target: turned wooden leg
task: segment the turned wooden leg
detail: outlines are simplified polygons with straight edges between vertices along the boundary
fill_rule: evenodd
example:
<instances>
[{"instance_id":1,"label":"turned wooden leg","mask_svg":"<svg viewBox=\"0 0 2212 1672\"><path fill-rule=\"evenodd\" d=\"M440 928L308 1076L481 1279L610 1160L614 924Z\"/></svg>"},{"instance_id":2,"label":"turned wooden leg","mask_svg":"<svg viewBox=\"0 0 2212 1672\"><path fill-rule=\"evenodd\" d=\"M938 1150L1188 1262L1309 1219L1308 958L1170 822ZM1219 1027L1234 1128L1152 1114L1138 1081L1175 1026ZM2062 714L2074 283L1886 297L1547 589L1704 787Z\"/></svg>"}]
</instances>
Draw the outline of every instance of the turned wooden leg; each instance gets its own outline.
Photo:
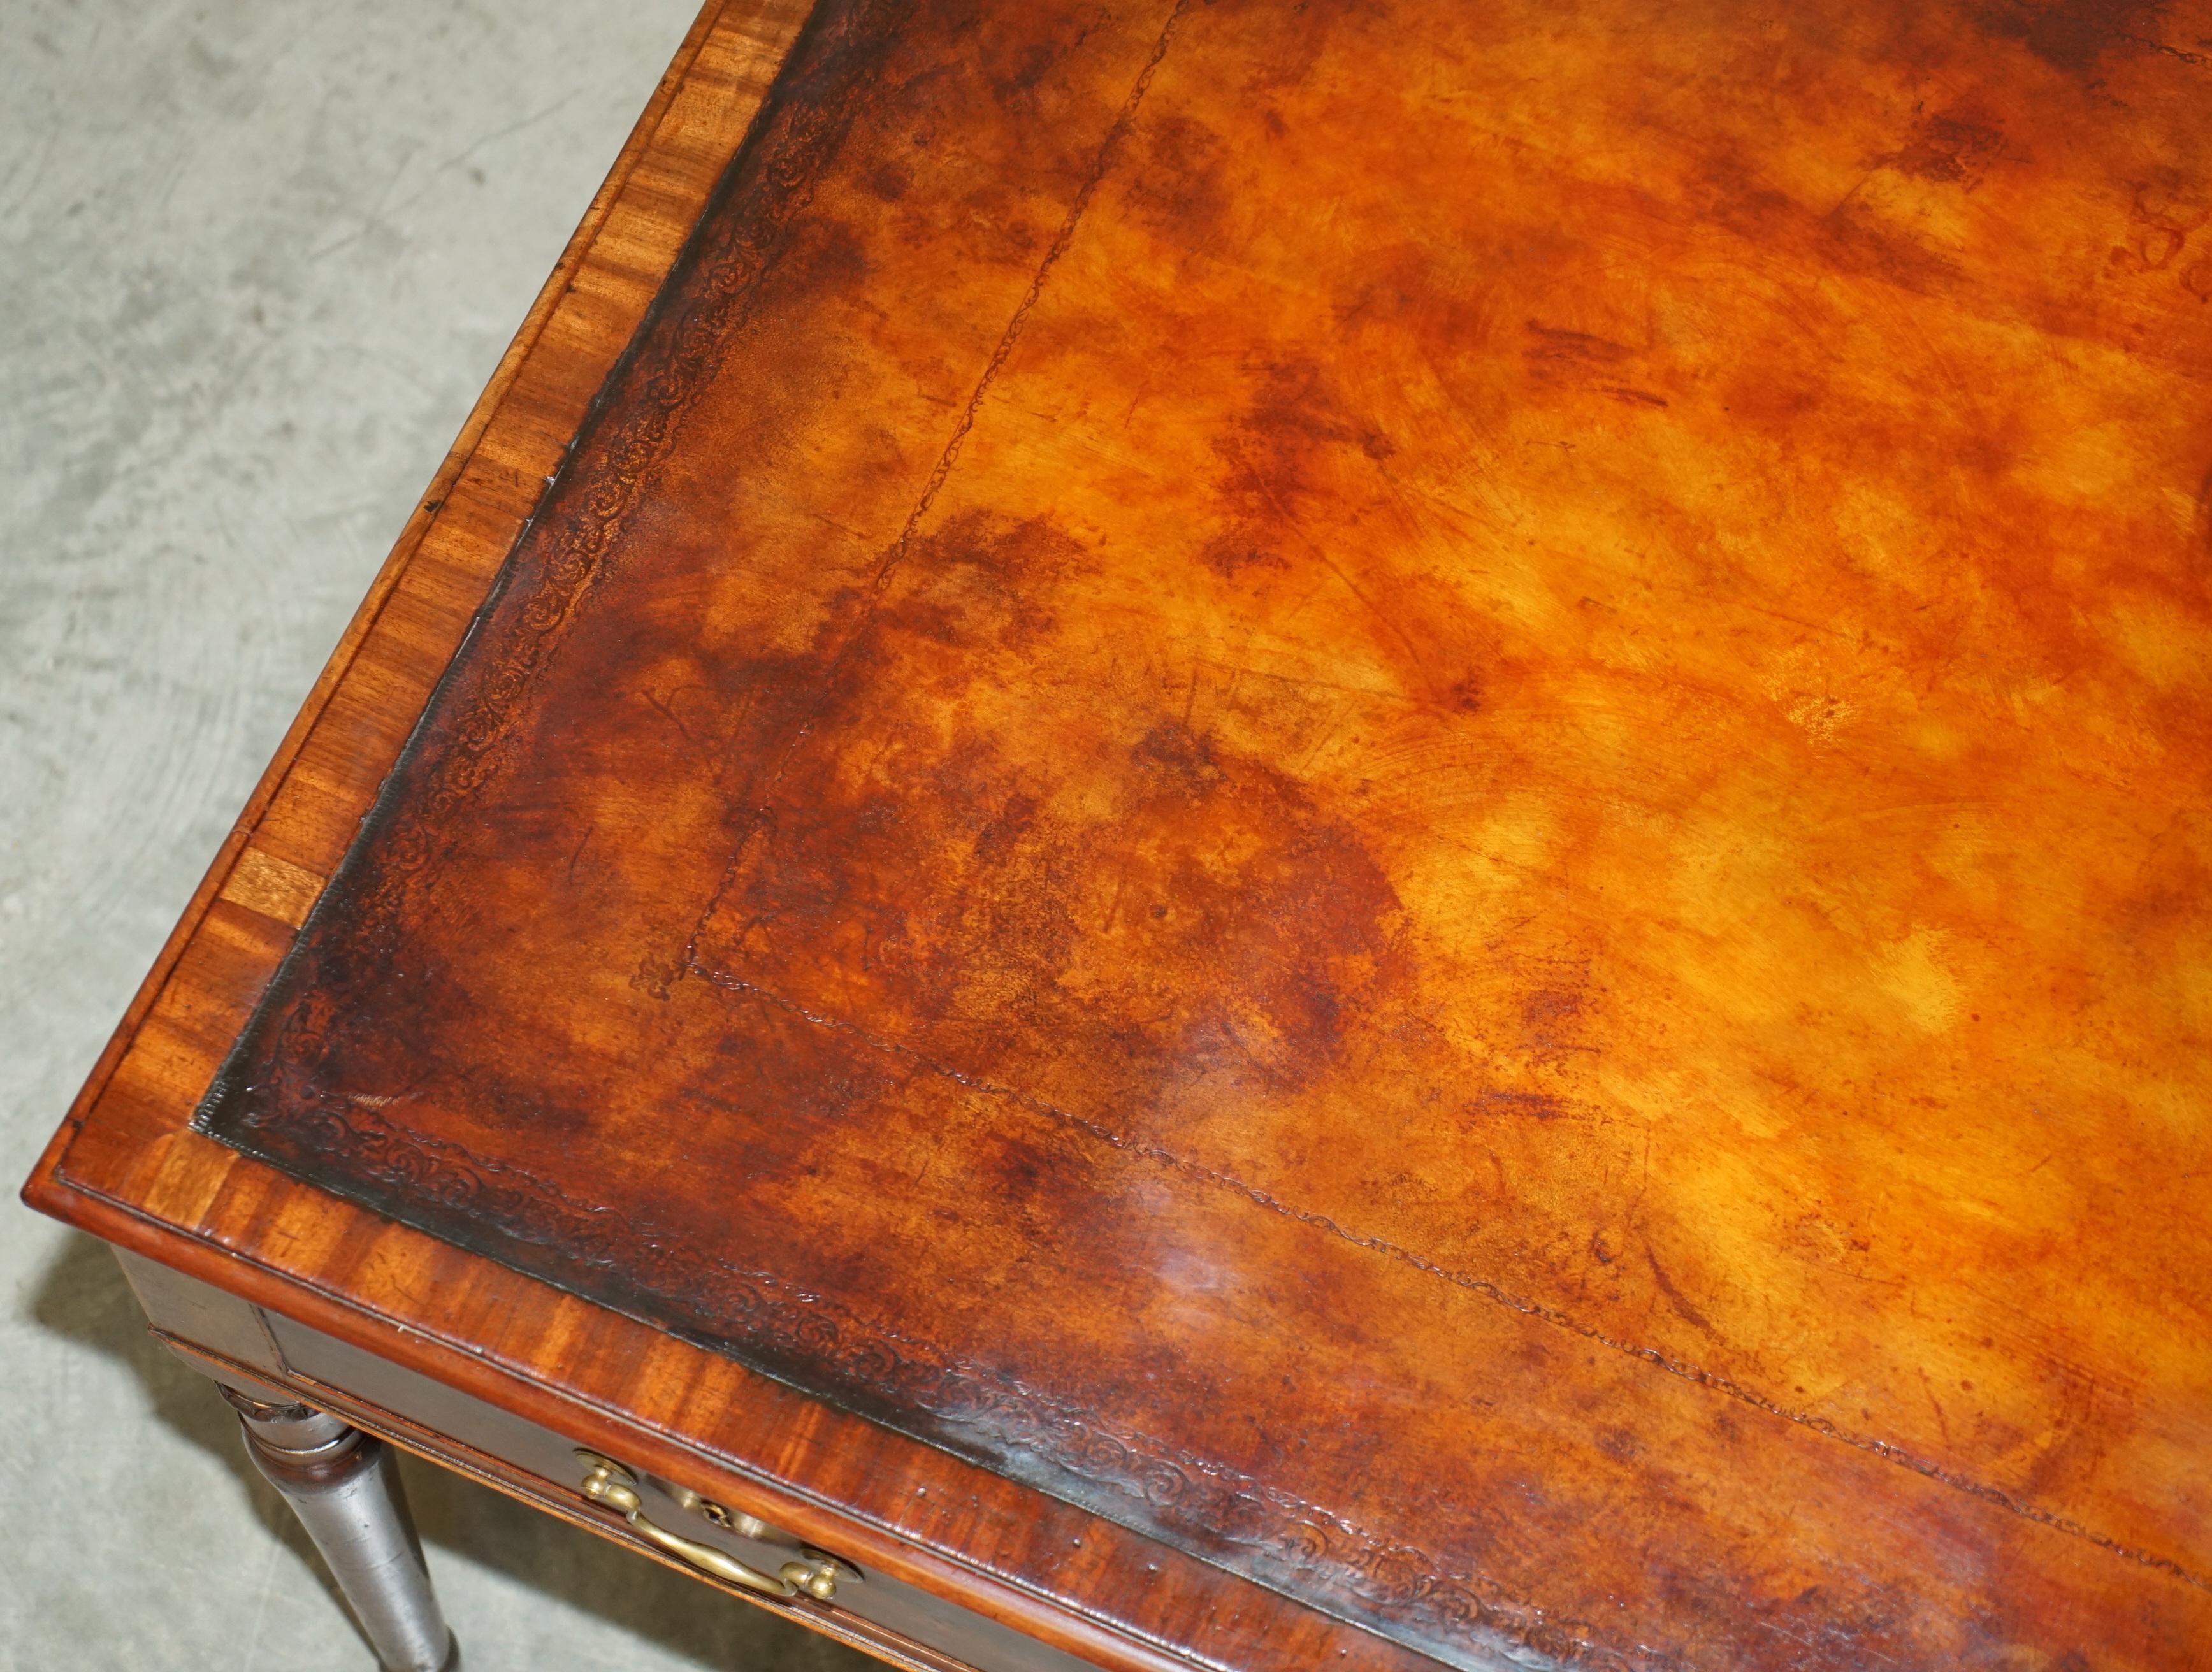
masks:
<instances>
[{"instance_id":1,"label":"turned wooden leg","mask_svg":"<svg viewBox=\"0 0 2212 1672\"><path fill-rule=\"evenodd\" d=\"M240 1412L247 1449L258 1470L287 1499L324 1559L387 1672L452 1672L459 1666L459 1652L435 1599L389 1450L381 1441L331 1416L302 1405L271 1405L225 1386L223 1396Z\"/></svg>"}]
</instances>

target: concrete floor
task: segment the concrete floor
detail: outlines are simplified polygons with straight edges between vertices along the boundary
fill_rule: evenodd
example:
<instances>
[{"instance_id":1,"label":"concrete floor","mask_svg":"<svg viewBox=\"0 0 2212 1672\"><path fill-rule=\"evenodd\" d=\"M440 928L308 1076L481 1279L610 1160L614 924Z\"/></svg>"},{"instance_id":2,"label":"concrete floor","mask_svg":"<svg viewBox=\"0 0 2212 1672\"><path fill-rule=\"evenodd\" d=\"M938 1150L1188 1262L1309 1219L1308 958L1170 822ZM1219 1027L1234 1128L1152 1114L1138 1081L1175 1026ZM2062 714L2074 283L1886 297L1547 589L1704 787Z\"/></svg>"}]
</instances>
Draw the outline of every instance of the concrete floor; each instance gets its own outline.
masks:
<instances>
[{"instance_id":1,"label":"concrete floor","mask_svg":"<svg viewBox=\"0 0 2212 1672\"><path fill-rule=\"evenodd\" d=\"M694 0L0 0L0 1174L12 1191L54 1128L690 21ZM373 1664L284 1509L243 1462L232 1420L204 1383L150 1346L106 1252L0 1197L0 1250L9 1294L0 1339L0 1667L258 1672ZM857 1669L870 1662L438 1470L410 1466L410 1493L471 1669Z\"/></svg>"}]
</instances>

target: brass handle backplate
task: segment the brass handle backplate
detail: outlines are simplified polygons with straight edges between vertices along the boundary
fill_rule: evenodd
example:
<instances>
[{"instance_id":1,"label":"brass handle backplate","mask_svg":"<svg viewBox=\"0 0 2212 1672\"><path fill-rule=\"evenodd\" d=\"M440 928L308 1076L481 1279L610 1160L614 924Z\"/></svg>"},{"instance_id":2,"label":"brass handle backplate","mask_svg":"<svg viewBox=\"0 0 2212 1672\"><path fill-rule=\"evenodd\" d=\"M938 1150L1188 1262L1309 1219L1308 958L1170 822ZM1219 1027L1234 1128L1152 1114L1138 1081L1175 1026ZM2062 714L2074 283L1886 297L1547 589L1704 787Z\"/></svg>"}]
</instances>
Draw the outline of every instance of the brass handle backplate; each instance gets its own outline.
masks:
<instances>
[{"instance_id":1,"label":"brass handle backplate","mask_svg":"<svg viewBox=\"0 0 2212 1672\"><path fill-rule=\"evenodd\" d=\"M621 1514L630 1529L658 1548L721 1579L764 1595L787 1598L802 1592L826 1602L835 1597L837 1566L834 1560L807 1552L805 1559L785 1562L776 1576L763 1572L714 1547L671 1532L646 1517L631 1470L599 1454L578 1448L576 1456L589 1467L580 1489L585 1497Z\"/></svg>"}]
</instances>

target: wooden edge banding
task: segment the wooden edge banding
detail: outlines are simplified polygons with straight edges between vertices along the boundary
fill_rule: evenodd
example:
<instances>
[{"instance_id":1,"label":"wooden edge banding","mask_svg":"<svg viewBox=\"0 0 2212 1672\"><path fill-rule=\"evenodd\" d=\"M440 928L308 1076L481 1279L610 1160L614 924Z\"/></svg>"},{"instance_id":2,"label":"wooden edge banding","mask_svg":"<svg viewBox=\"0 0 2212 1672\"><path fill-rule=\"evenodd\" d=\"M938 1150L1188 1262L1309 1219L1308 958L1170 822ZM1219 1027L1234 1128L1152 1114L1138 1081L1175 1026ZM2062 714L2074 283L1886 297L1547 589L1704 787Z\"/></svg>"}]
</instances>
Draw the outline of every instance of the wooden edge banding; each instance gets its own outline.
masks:
<instances>
[{"instance_id":1,"label":"wooden edge banding","mask_svg":"<svg viewBox=\"0 0 2212 1672\"><path fill-rule=\"evenodd\" d=\"M707 0L440 465L237 818L100 1055L64 1120L40 1158L33 1183L52 1176L163 989L214 901L224 891L270 806L444 506L447 496L471 459L561 300L568 289L708 38L726 10L769 10L773 0ZM296 927L313 903L309 897L293 918L279 918ZM27 1185L23 1200L35 1207L40 1203ZM619 356L619 347L607 358L610 370Z\"/></svg>"},{"instance_id":2,"label":"wooden edge banding","mask_svg":"<svg viewBox=\"0 0 2212 1672\"><path fill-rule=\"evenodd\" d=\"M324 876L248 843L240 851L218 891L217 897L297 929L303 924L325 880Z\"/></svg>"}]
</instances>

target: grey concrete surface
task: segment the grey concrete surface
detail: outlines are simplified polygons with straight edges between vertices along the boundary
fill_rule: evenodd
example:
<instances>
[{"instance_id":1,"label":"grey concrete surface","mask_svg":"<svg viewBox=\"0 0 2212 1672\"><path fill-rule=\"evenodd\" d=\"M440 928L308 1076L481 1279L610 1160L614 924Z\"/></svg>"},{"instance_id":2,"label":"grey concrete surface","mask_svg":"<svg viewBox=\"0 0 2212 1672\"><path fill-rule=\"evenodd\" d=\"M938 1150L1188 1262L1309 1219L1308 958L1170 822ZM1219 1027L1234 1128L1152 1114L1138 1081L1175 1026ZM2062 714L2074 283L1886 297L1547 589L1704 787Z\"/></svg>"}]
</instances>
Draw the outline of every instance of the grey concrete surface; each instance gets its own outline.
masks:
<instances>
[{"instance_id":1,"label":"grey concrete surface","mask_svg":"<svg viewBox=\"0 0 2212 1672\"><path fill-rule=\"evenodd\" d=\"M244 1672L372 1665L283 1505L245 1463L230 1417L204 1383L150 1346L105 1249L31 1214L11 1199L172 923L690 21L694 0L0 0L0 1249L9 1300L0 1326L0 1667ZM860 1668L863 1659L441 1471L410 1465L408 1477L434 1574L472 1669Z\"/></svg>"}]
</instances>

